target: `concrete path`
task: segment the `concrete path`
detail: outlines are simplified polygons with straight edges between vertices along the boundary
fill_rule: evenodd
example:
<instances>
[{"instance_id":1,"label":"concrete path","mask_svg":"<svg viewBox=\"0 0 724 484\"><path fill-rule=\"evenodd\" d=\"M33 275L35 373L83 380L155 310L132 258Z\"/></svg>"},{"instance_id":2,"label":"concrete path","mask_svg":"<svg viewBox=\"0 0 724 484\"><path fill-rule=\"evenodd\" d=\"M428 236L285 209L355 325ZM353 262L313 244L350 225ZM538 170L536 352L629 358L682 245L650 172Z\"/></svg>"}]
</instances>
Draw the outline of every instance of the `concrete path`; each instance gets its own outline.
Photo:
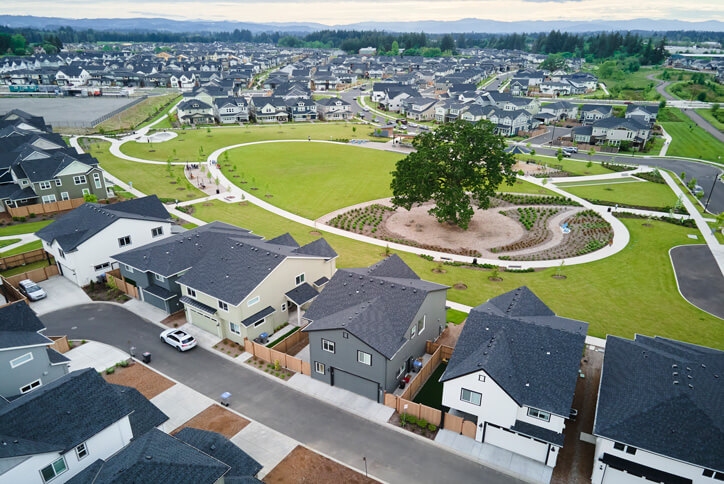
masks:
<instances>
[{"instance_id":1,"label":"concrete path","mask_svg":"<svg viewBox=\"0 0 724 484\"><path fill-rule=\"evenodd\" d=\"M242 449L263 466L257 477L263 478L287 456L299 443L295 440L283 434L261 424L257 422L252 422L230 439L230 440Z\"/></svg>"},{"instance_id":2,"label":"concrete path","mask_svg":"<svg viewBox=\"0 0 724 484\"><path fill-rule=\"evenodd\" d=\"M714 316L724 319L724 275L720 272L709 248L705 245L686 245L672 248L669 253L673 266L679 291L684 298L693 305Z\"/></svg>"},{"instance_id":3,"label":"concrete path","mask_svg":"<svg viewBox=\"0 0 724 484\"><path fill-rule=\"evenodd\" d=\"M25 234L20 234L8 236L4 236L0 237L0 240L9 240L20 239L20 241L6 246L1 249L0 248L0 252L7 252L21 246L34 241L39 240L37 236L34 235L34 233L29 233Z\"/></svg>"},{"instance_id":4,"label":"concrete path","mask_svg":"<svg viewBox=\"0 0 724 484\"><path fill-rule=\"evenodd\" d=\"M76 346L63 355L70 359L69 370L74 371L86 368L92 368L100 372L114 366L117 362L128 360L130 354L114 346L95 341L87 341L86 343Z\"/></svg>"},{"instance_id":5,"label":"concrete path","mask_svg":"<svg viewBox=\"0 0 724 484\"><path fill-rule=\"evenodd\" d=\"M197 392L185 385L176 384L149 400L170 418L159 427L163 431L167 433L171 432L204 410L215 402L214 400Z\"/></svg>"}]
</instances>

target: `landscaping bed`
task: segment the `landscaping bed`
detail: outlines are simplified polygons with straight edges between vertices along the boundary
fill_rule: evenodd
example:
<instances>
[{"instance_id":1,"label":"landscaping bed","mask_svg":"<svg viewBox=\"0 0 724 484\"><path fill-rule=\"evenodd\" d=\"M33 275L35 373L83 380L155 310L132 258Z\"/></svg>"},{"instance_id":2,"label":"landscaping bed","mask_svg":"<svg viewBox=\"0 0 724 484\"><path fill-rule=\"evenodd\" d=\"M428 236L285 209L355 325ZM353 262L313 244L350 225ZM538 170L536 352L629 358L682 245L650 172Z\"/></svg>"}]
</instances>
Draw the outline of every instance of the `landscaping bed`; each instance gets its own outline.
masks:
<instances>
[{"instance_id":1,"label":"landscaping bed","mask_svg":"<svg viewBox=\"0 0 724 484\"><path fill-rule=\"evenodd\" d=\"M250 422L237 414L217 404L213 404L171 432L171 435L174 435L186 427L190 427L219 433L230 439L248 425Z\"/></svg>"},{"instance_id":2,"label":"landscaping bed","mask_svg":"<svg viewBox=\"0 0 724 484\"><path fill-rule=\"evenodd\" d=\"M388 423L399 426L403 429L434 441L439 429L436 425L428 423L425 419L418 419L411 415L401 414L395 411L388 421Z\"/></svg>"},{"instance_id":3,"label":"landscaping bed","mask_svg":"<svg viewBox=\"0 0 724 484\"><path fill-rule=\"evenodd\" d=\"M312 451L302 446L297 446L268 474L264 477L263 482L270 484L304 484L308 483L323 484L370 484L378 482L358 472Z\"/></svg>"},{"instance_id":4,"label":"landscaping bed","mask_svg":"<svg viewBox=\"0 0 724 484\"><path fill-rule=\"evenodd\" d=\"M294 372L281 366L277 363L273 364L265 361L257 357L253 357L246 361L246 363L265 372L270 374L283 380L287 380L294 375Z\"/></svg>"},{"instance_id":5,"label":"landscaping bed","mask_svg":"<svg viewBox=\"0 0 724 484\"><path fill-rule=\"evenodd\" d=\"M103 378L110 383L136 388L138 391L148 399L151 399L174 385L175 383L141 364L131 361L127 367L117 366L111 374L103 372Z\"/></svg>"},{"instance_id":6,"label":"landscaping bed","mask_svg":"<svg viewBox=\"0 0 724 484\"><path fill-rule=\"evenodd\" d=\"M91 283L82 287L82 288L93 301L109 302L116 302L123 303L129 301L131 298L117 288L112 287L105 283L98 283L91 281Z\"/></svg>"},{"instance_id":7,"label":"landscaping bed","mask_svg":"<svg viewBox=\"0 0 724 484\"><path fill-rule=\"evenodd\" d=\"M226 338L214 345L213 348L220 352L233 357L237 357L246 350L243 345L235 342L227 338Z\"/></svg>"}]
</instances>

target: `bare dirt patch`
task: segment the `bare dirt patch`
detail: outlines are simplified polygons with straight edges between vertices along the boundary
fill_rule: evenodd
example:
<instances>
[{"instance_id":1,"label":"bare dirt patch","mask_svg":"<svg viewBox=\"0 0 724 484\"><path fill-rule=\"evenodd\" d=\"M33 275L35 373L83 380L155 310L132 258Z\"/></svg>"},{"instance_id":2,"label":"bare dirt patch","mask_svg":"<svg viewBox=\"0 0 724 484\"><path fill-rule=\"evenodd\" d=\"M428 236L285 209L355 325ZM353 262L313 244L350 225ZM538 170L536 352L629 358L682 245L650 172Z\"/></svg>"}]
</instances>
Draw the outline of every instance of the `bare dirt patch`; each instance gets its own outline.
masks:
<instances>
[{"instance_id":1,"label":"bare dirt patch","mask_svg":"<svg viewBox=\"0 0 724 484\"><path fill-rule=\"evenodd\" d=\"M326 484L350 483L354 484L377 483L373 479L366 477L360 473L316 453L302 446L297 446L292 452L283 459L263 480L266 484L301 484L305 483Z\"/></svg>"},{"instance_id":2,"label":"bare dirt patch","mask_svg":"<svg viewBox=\"0 0 724 484\"><path fill-rule=\"evenodd\" d=\"M229 339L226 338L214 345L213 348L229 356L236 357L245 351L244 346Z\"/></svg>"},{"instance_id":3,"label":"bare dirt patch","mask_svg":"<svg viewBox=\"0 0 724 484\"><path fill-rule=\"evenodd\" d=\"M435 343L442 345L451 347L455 347L464 326L465 322L458 324L448 324L446 328L442 333L435 341Z\"/></svg>"},{"instance_id":4,"label":"bare dirt patch","mask_svg":"<svg viewBox=\"0 0 724 484\"><path fill-rule=\"evenodd\" d=\"M185 312L182 310L170 315L160 322L166 326L176 328L183 325L187 323L186 319Z\"/></svg>"},{"instance_id":5,"label":"bare dirt patch","mask_svg":"<svg viewBox=\"0 0 724 484\"><path fill-rule=\"evenodd\" d=\"M321 232L317 231L310 231L309 234L313 236L320 236L322 235Z\"/></svg>"},{"instance_id":6,"label":"bare dirt patch","mask_svg":"<svg viewBox=\"0 0 724 484\"><path fill-rule=\"evenodd\" d=\"M113 374L109 375L104 372L102 377L110 383L136 388L142 394L148 399L153 398L174 385L175 383L141 364L137 363L133 363L126 367L117 367Z\"/></svg>"},{"instance_id":7,"label":"bare dirt patch","mask_svg":"<svg viewBox=\"0 0 724 484\"><path fill-rule=\"evenodd\" d=\"M462 283L458 283L454 285L453 288L459 290L467 290L468 286Z\"/></svg>"},{"instance_id":8,"label":"bare dirt patch","mask_svg":"<svg viewBox=\"0 0 724 484\"><path fill-rule=\"evenodd\" d=\"M213 404L171 432L171 435L174 435L186 427L190 427L219 433L230 439L250 423L250 422L242 417L217 404Z\"/></svg>"}]
</instances>

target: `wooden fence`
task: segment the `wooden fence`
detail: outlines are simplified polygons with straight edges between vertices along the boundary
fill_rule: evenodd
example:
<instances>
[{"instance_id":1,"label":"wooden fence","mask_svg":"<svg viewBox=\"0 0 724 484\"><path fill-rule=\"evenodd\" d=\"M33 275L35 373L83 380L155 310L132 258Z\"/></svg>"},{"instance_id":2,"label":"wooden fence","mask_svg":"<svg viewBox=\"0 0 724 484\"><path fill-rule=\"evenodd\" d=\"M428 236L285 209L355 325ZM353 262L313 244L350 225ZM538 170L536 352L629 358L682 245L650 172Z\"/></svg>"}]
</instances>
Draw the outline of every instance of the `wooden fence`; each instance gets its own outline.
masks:
<instances>
[{"instance_id":1,"label":"wooden fence","mask_svg":"<svg viewBox=\"0 0 724 484\"><path fill-rule=\"evenodd\" d=\"M47 203L43 203L23 206L15 208L8 208L9 214L13 217L28 217L31 213L36 214L56 213L58 212L71 210L85 203L84 198L77 198L75 199L65 200Z\"/></svg>"},{"instance_id":2,"label":"wooden fence","mask_svg":"<svg viewBox=\"0 0 724 484\"><path fill-rule=\"evenodd\" d=\"M428 422L437 426L439 426L442 420L442 411L422 404L416 403L393 394L385 393L384 400L384 405L391 408L394 408L398 413L412 415L418 418L423 418Z\"/></svg>"},{"instance_id":3,"label":"wooden fence","mask_svg":"<svg viewBox=\"0 0 724 484\"><path fill-rule=\"evenodd\" d=\"M295 332L276 345L275 345L273 349L284 353L289 354L289 350L298 348L300 346L306 346L309 342L309 338L308 333L304 332L300 329ZM289 329L289 326L285 327Z\"/></svg>"},{"instance_id":4,"label":"wooden fence","mask_svg":"<svg viewBox=\"0 0 724 484\"><path fill-rule=\"evenodd\" d=\"M475 422L469 420L465 420L461 417L446 413L444 419L444 429L460 434L473 439L476 437L477 426Z\"/></svg>"},{"instance_id":5,"label":"wooden fence","mask_svg":"<svg viewBox=\"0 0 724 484\"><path fill-rule=\"evenodd\" d=\"M44 260L49 258L49 255L41 248L26 252L1 258L0 259L0 270L4 271L10 269L17 267Z\"/></svg>"},{"instance_id":6,"label":"wooden fence","mask_svg":"<svg viewBox=\"0 0 724 484\"><path fill-rule=\"evenodd\" d=\"M426 383L430 376L438 367L442 360L443 347L438 345L431 358L426 362L412 381L408 385L402 394L401 397L408 400L414 399L421 387Z\"/></svg>"},{"instance_id":7,"label":"wooden fence","mask_svg":"<svg viewBox=\"0 0 724 484\"><path fill-rule=\"evenodd\" d=\"M280 366L295 372L310 376L311 374L311 368L310 363L272 348L256 343L248 339L244 340L245 351L266 362L274 364L278 362Z\"/></svg>"},{"instance_id":8,"label":"wooden fence","mask_svg":"<svg viewBox=\"0 0 724 484\"><path fill-rule=\"evenodd\" d=\"M46 280L51 277L60 274L57 265L51 265L33 270L19 274L5 278L8 283L13 286L17 286L20 281L27 279L29 279L37 283Z\"/></svg>"},{"instance_id":9,"label":"wooden fence","mask_svg":"<svg viewBox=\"0 0 724 484\"><path fill-rule=\"evenodd\" d=\"M66 335L62 336L52 336L50 337L54 342L47 347L54 349L60 353L66 353L71 349Z\"/></svg>"},{"instance_id":10,"label":"wooden fence","mask_svg":"<svg viewBox=\"0 0 724 484\"><path fill-rule=\"evenodd\" d=\"M128 295L134 298L139 299L139 291L137 287L125 281L123 277L120 273L120 269L116 269L106 273L106 277L108 284L116 286L119 290Z\"/></svg>"},{"instance_id":11,"label":"wooden fence","mask_svg":"<svg viewBox=\"0 0 724 484\"><path fill-rule=\"evenodd\" d=\"M439 349L437 348L442 348L441 353L441 359L445 360L449 360L453 354L454 348L449 346L439 344L431 341L427 341L426 348L426 352L429 354L433 354Z\"/></svg>"}]
</instances>

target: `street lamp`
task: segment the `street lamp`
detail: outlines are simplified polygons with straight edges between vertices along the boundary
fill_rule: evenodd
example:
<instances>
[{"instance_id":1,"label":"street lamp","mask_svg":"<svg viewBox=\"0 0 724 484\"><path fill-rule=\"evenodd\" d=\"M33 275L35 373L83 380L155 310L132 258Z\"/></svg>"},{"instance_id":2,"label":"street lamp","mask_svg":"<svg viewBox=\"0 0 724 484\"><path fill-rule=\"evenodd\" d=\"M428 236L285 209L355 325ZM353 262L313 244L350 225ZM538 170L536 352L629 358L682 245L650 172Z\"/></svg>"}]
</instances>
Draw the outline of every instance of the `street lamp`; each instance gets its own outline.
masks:
<instances>
[{"instance_id":1,"label":"street lamp","mask_svg":"<svg viewBox=\"0 0 724 484\"><path fill-rule=\"evenodd\" d=\"M717 174L718 175L715 175L711 189L704 207L705 211L707 210L712 194L721 175ZM719 159L721 158L720 156Z\"/></svg>"}]
</instances>

